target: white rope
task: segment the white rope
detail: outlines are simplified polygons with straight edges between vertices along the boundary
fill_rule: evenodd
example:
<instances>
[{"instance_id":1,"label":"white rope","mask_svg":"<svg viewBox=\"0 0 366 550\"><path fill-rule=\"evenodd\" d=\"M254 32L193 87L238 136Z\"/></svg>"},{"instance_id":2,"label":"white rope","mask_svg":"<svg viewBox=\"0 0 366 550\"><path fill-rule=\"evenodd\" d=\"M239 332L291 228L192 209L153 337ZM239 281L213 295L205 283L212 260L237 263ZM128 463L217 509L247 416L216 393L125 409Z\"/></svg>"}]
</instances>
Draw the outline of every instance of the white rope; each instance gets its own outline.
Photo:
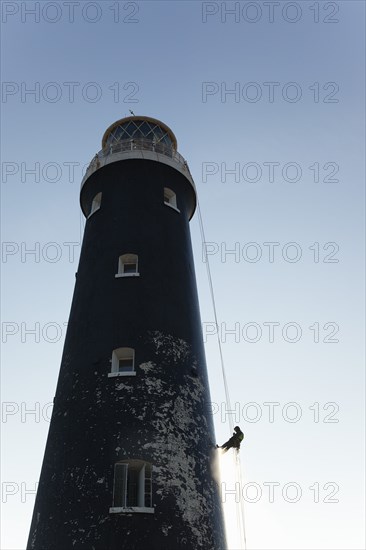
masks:
<instances>
[{"instance_id":1,"label":"white rope","mask_svg":"<svg viewBox=\"0 0 366 550\"><path fill-rule=\"evenodd\" d=\"M214 314L214 319L215 323L219 349L220 357L221 367L224 383L226 402L228 406L228 410L231 411L230 399L226 375L225 371L223 355L220 337L219 332L217 313L212 280L211 272L207 254L205 253L205 257L206 269L209 282L211 296ZM201 234L202 244L204 247L206 242L201 211L199 201L197 205L198 210L198 214L200 230ZM229 415L229 422L231 431L233 431L233 421L231 415Z\"/></svg>"},{"instance_id":2,"label":"white rope","mask_svg":"<svg viewBox=\"0 0 366 550\"><path fill-rule=\"evenodd\" d=\"M233 456L235 475L235 483L239 483L240 493L240 500L236 507L237 525L239 533L241 544L245 550L246 548L245 512L242 492L243 484L239 452L234 450ZM217 312L212 279L210 266L207 254L205 248L205 259L207 275L208 277L215 322L220 357L221 367L224 384L226 403L228 411L232 411L231 406L229 391L225 369L224 361L221 342L219 331ZM202 216L200 206L198 201L197 206L199 223L202 243L202 246L205 247L206 243L205 235ZM229 413L229 423L231 431L233 432L233 424L232 415Z\"/></svg>"}]
</instances>

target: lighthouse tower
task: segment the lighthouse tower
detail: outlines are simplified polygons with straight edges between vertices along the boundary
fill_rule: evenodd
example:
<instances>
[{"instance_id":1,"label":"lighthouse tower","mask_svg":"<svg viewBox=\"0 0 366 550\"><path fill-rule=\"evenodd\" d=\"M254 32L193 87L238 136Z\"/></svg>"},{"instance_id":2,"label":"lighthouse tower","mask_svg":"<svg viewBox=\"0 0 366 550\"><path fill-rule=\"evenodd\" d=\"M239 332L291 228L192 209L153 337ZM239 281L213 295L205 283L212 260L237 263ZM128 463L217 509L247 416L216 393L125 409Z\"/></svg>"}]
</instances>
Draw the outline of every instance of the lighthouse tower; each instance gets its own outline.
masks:
<instances>
[{"instance_id":1,"label":"lighthouse tower","mask_svg":"<svg viewBox=\"0 0 366 550\"><path fill-rule=\"evenodd\" d=\"M102 149L93 159L82 182L80 201L86 224L51 422L27 548L39 550L226 550L218 483L214 472L215 440L210 409L210 398L201 327L189 226L196 207L196 190L187 163L177 151L177 141L172 131L160 121L149 117L131 116L116 122L107 129L102 140Z\"/></svg>"}]
</instances>

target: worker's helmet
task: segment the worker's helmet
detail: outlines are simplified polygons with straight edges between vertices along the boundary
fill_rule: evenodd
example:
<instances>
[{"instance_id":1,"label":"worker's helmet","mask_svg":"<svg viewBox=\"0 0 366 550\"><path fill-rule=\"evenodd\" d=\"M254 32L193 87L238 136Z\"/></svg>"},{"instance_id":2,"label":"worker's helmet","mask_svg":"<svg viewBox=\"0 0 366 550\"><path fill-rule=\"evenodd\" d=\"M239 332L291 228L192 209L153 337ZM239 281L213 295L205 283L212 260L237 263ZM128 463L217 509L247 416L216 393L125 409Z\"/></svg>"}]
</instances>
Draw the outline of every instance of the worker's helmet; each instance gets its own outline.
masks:
<instances>
[{"instance_id":1,"label":"worker's helmet","mask_svg":"<svg viewBox=\"0 0 366 550\"><path fill-rule=\"evenodd\" d=\"M239 426L235 426L234 429L236 431L240 431L240 427Z\"/></svg>"}]
</instances>

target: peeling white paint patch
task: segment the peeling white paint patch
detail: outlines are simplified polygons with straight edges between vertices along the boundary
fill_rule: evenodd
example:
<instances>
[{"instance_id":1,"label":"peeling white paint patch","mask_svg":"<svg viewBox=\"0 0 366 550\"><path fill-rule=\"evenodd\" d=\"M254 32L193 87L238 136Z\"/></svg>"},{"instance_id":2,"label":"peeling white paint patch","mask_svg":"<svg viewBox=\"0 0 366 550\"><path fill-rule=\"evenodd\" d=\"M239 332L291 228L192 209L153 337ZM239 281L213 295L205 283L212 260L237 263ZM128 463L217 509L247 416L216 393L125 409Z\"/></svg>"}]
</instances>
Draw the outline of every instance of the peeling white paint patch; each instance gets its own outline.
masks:
<instances>
[{"instance_id":1,"label":"peeling white paint patch","mask_svg":"<svg viewBox=\"0 0 366 550\"><path fill-rule=\"evenodd\" d=\"M166 335L159 331L155 331L150 333L151 339L155 345L158 353L166 357L172 362L176 364L179 361L181 361L187 358L190 352L190 346L182 339L174 337L170 335Z\"/></svg>"},{"instance_id":2,"label":"peeling white paint patch","mask_svg":"<svg viewBox=\"0 0 366 550\"><path fill-rule=\"evenodd\" d=\"M169 532L169 530L173 527L170 525L164 525L163 523L162 527L162 531L164 535L164 536L168 536Z\"/></svg>"},{"instance_id":3,"label":"peeling white paint patch","mask_svg":"<svg viewBox=\"0 0 366 550\"><path fill-rule=\"evenodd\" d=\"M36 525L34 530L32 539L31 544L31 548L35 548L35 543L37 532L39 522L40 518L40 514L38 511L36 518Z\"/></svg>"},{"instance_id":4,"label":"peeling white paint patch","mask_svg":"<svg viewBox=\"0 0 366 550\"><path fill-rule=\"evenodd\" d=\"M116 385L116 389L118 390L125 389L129 391L133 390L132 389L132 386L126 385L128 384L120 383Z\"/></svg>"},{"instance_id":5,"label":"peeling white paint patch","mask_svg":"<svg viewBox=\"0 0 366 550\"><path fill-rule=\"evenodd\" d=\"M105 479L104 476L103 478L99 478L97 481L97 483L101 483L100 484L104 483Z\"/></svg>"},{"instance_id":6,"label":"peeling white paint patch","mask_svg":"<svg viewBox=\"0 0 366 550\"><path fill-rule=\"evenodd\" d=\"M157 393L161 393L163 390L164 382L159 378L150 379L152 378L146 378L145 382L148 390L148 393L153 393L151 392Z\"/></svg>"},{"instance_id":7,"label":"peeling white paint patch","mask_svg":"<svg viewBox=\"0 0 366 550\"><path fill-rule=\"evenodd\" d=\"M119 452L121 449L121 447L116 447L115 450L117 452Z\"/></svg>"},{"instance_id":8,"label":"peeling white paint patch","mask_svg":"<svg viewBox=\"0 0 366 550\"><path fill-rule=\"evenodd\" d=\"M155 364L152 362L147 362L139 365L139 368L145 372L146 373L154 369Z\"/></svg>"}]
</instances>

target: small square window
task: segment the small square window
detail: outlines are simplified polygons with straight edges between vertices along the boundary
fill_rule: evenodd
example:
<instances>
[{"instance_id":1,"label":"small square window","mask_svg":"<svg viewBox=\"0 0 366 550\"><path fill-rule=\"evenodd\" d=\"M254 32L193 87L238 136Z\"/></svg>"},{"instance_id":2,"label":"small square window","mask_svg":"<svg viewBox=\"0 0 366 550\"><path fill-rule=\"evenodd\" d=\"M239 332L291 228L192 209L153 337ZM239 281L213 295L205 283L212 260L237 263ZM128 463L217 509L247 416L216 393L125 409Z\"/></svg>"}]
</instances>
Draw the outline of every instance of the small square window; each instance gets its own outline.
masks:
<instances>
[{"instance_id":1,"label":"small square window","mask_svg":"<svg viewBox=\"0 0 366 550\"><path fill-rule=\"evenodd\" d=\"M108 377L122 376L127 375L136 375L135 368L134 370L135 353L133 348L119 348L114 350L113 349L111 364L111 371L108 375Z\"/></svg>"},{"instance_id":2,"label":"small square window","mask_svg":"<svg viewBox=\"0 0 366 550\"><path fill-rule=\"evenodd\" d=\"M177 211L179 212L179 210L177 207L177 198L175 193L169 188L164 188L164 204L171 207Z\"/></svg>"},{"instance_id":3,"label":"small square window","mask_svg":"<svg viewBox=\"0 0 366 550\"><path fill-rule=\"evenodd\" d=\"M115 464L114 474L113 495L113 505L110 509L110 513L154 513L154 508L152 505L152 464L139 459L133 459L124 461Z\"/></svg>"},{"instance_id":4,"label":"small square window","mask_svg":"<svg viewBox=\"0 0 366 550\"><path fill-rule=\"evenodd\" d=\"M135 254L125 254L119 257L118 266L118 271L115 277L124 277L139 276L138 267L138 256Z\"/></svg>"},{"instance_id":5,"label":"small square window","mask_svg":"<svg viewBox=\"0 0 366 550\"><path fill-rule=\"evenodd\" d=\"M102 194L100 191L94 198L92 202L91 209L88 218L93 215L96 211L100 209L101 205Z\"/></svg>"}]
</instances>

